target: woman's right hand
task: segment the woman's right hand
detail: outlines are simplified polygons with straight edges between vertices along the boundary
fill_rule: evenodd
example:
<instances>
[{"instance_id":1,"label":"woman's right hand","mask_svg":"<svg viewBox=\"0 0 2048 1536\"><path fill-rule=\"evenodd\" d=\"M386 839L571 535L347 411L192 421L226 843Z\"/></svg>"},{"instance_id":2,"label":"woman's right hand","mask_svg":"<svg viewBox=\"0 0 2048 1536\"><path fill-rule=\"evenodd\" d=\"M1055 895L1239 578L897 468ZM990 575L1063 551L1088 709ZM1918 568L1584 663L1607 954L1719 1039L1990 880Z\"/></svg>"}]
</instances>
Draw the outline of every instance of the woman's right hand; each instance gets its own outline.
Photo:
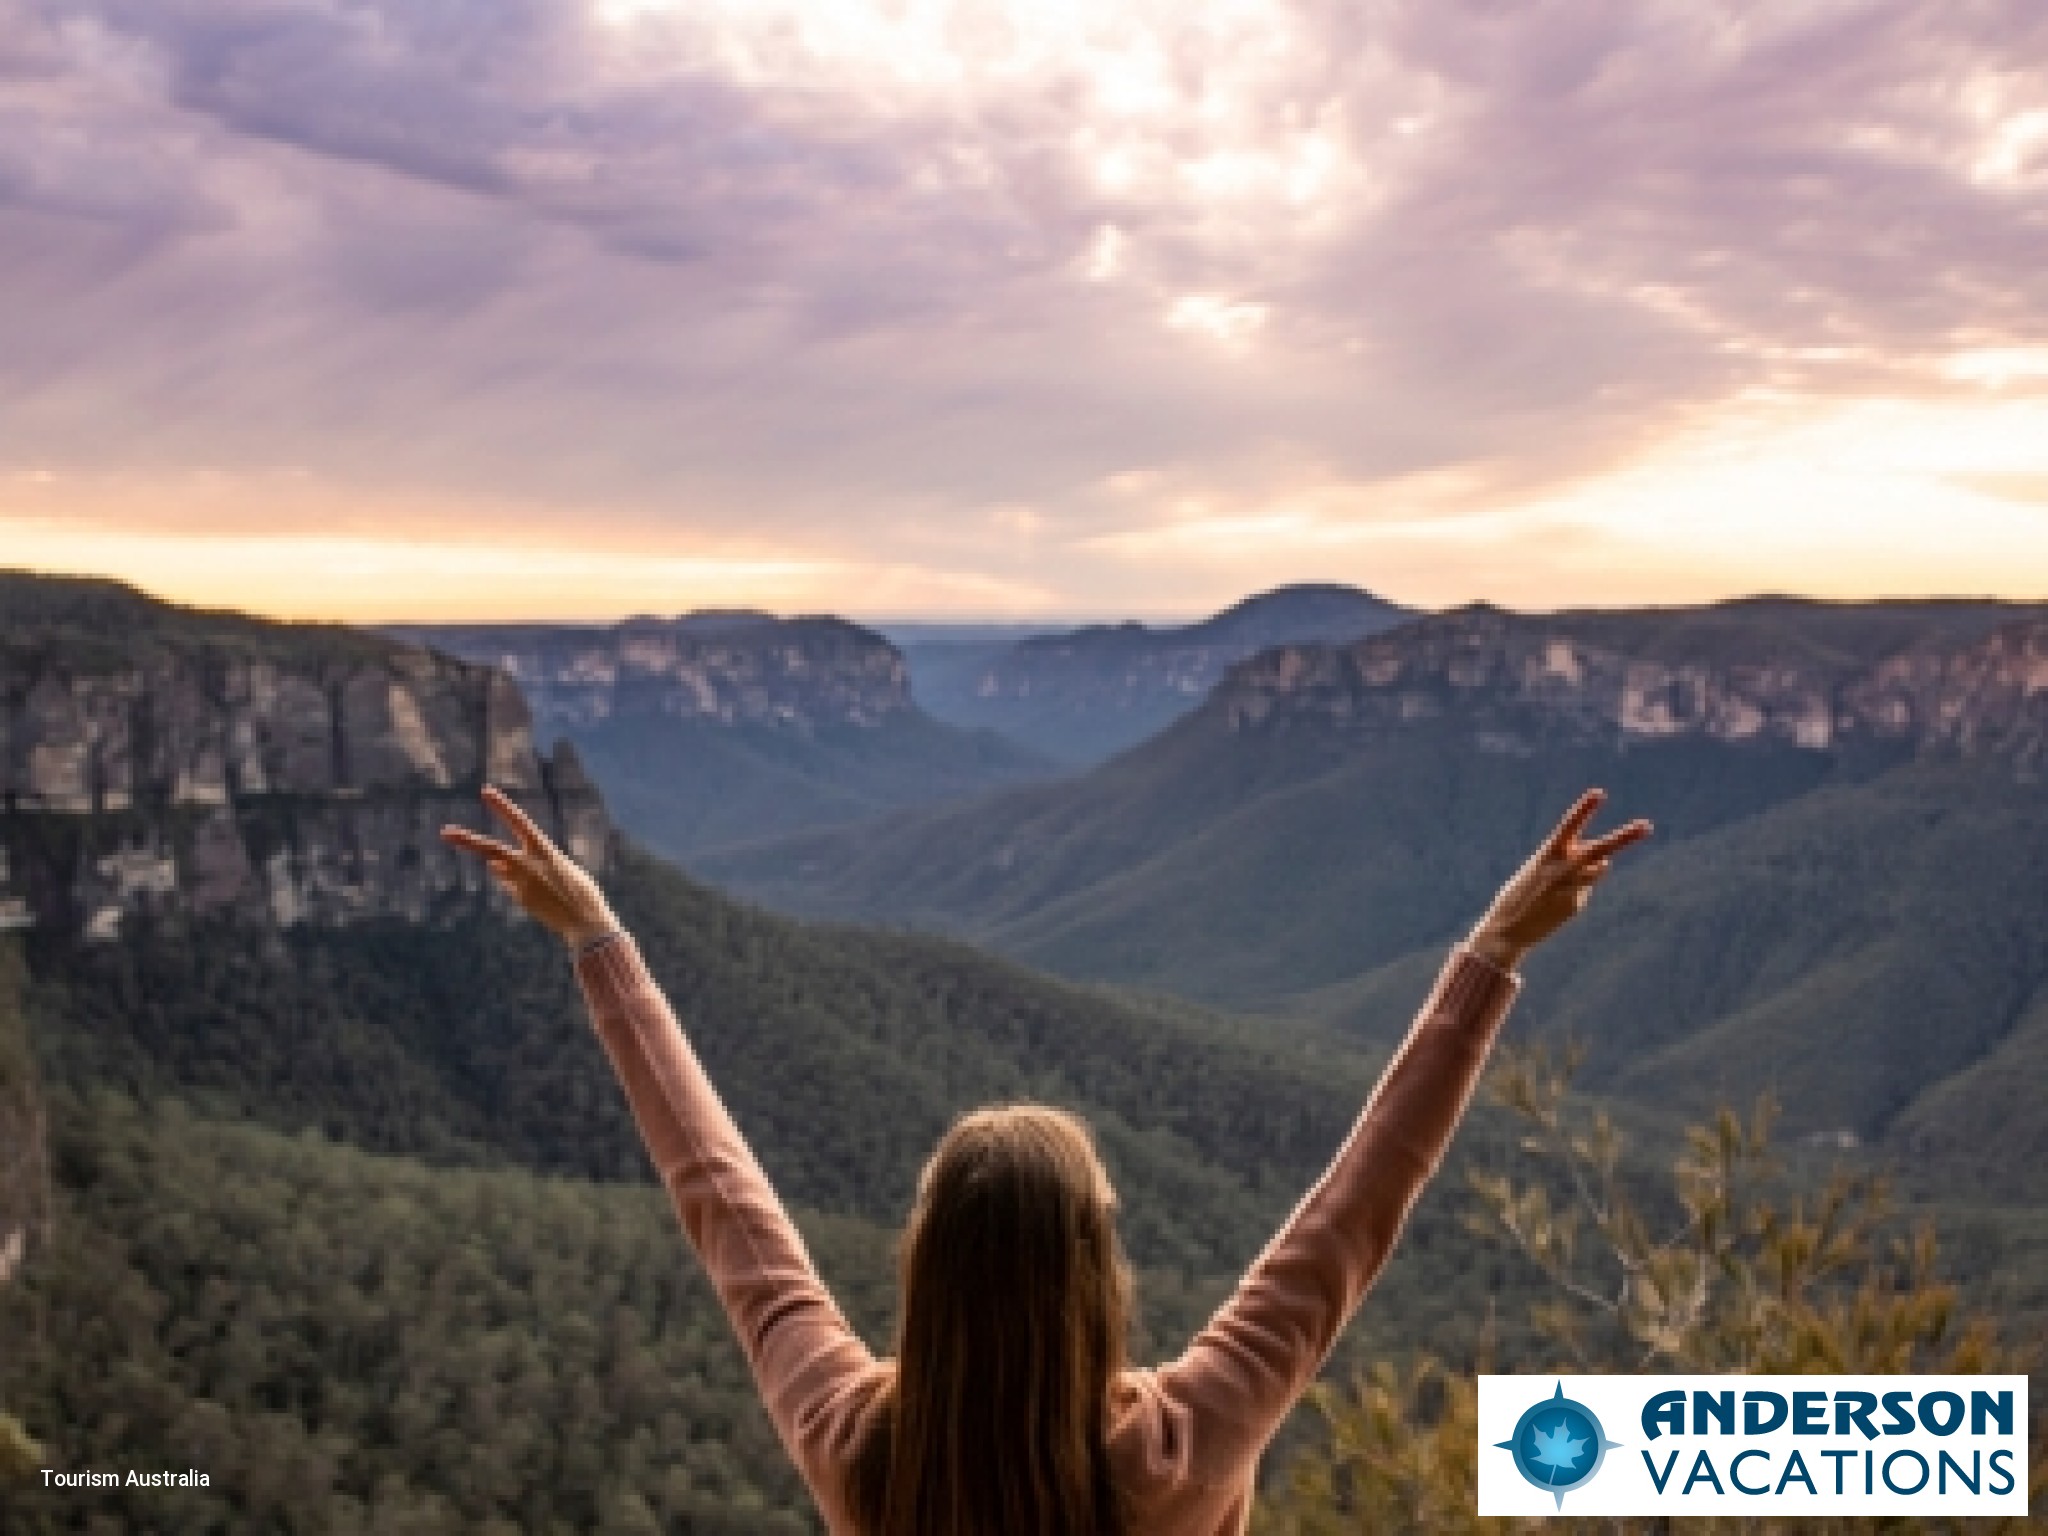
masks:
<instances>
[{"instance_id":1,"label":"woman's right hand","mask_svg":"<svg viewBox=\"0 0 2048 1536\"><path fill-rule=\"evenodd\" d=\"M1512 971L1528 952L1560 929L1586 905L1592 889L1608 872L1612 855L1651 834L1651 823L1639 819L1604 837L1582 842L1578 838L1605 800L1605 790L1590 789L1565 816L1555 831L1507 882L1468 940L1467 947L1480 957Z\"/></svg>"},{"instance_id":2,"label":"woman's right hand","mask_svg":"<svg viewBox=\"0 0 2048 1536\"><path fill-rule=\"evenodd\" d=\"M486 805L514 836L516 847L462 827L445 825L440 834L446 843L482 857L495 881L529 914L572 947L615 930L619 926L594 878L550 840L525 812L494 786L486 786L481 794Z\"/></svg>"}]
</instances>

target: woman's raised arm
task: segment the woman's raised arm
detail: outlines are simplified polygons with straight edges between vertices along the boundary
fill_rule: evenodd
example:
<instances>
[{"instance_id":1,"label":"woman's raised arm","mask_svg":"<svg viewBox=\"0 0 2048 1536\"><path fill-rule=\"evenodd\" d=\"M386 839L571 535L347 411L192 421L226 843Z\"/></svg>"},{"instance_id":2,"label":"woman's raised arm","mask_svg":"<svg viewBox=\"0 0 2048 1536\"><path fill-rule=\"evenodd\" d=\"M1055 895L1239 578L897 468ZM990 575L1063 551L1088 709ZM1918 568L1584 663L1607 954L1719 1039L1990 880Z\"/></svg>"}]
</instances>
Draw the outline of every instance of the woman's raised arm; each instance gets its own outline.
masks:
<instances>
[{"instance_id":1,"label":"woman's raised arm","mask_svg":"<svg viewBox=\"0 0 2048 1536\"><path fill-rule=\"evenodd\" d=\"M874 1363L817 1276L798 1233L698 1061L633 940L620 929L595 881L503 794L487 787L484 800L517 840L510 845L459 827L443 828L443 839L484 859L497 883L570 947L594 1027L614 1067L656 1169L735 1329L781 1439L818 1497L829 1500L858 1416L860 1384Z\"/></svg>"},{"instance_id":2,"label":"woman's raised arm","mask_svg":"<svg viewBox=\"0 0 2048 1536\"><path fill-rule=\"evenodd\" d=\"M1409 1209L1440 1162L1520 983L1514 969L1524 955L1582 908L1613 854L1650 833L1643 821L1587 843L1578 839L1604 797L1590 790L1503 889L1470 938L1455 951L1332 1165L1181 1358L1157 1373L1167 1410L1178 1422L1186 1469L1195 1480L1225 1482L1241 1478L1304 1391L1390 1254Z\"/></svg>"}]
</instances>

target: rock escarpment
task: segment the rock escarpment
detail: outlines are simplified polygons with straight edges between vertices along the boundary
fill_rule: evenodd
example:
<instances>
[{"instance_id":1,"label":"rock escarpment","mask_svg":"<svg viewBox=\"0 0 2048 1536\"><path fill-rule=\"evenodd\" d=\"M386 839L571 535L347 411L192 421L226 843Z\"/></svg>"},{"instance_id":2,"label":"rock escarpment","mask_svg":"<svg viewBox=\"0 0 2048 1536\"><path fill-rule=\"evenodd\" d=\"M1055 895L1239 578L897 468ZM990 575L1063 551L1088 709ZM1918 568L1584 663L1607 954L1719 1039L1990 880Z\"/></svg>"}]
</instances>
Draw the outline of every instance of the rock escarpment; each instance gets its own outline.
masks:
<instances>
[{"instance_id":1,"label":"rock escarpment","mask_svg":"<svg viewBox=\"0 0 2048 1536\"><path fill-rule=\"evenodd\" d=\"M445 821L477 822L476 790L488 779L517 797L587 863L602 864L610 834L603 806L571 751L536 752L530 714L516 684L498 671L339 627L285 625L174 608L114 584L0 575L0 928L49 928L107 940L137 918L228 917L282 927L384 916L430 921L488 900L478 868L437 839Z\"/></svg>"},{"instance_id":2,"label":"rock escarpment","mask_svg":"<svg viewBox=\"0 0 2048 1536\"><path fill-rule=\"evenodd\" d=\"M574 741L617 821L637 842L672 858L691 860L706 851L974 794L1045 773L1051 764L1011 742L936 721L914 702L906 659L889 641L857 625L831 618L778 619L755 613L714 612L669 619L633 619L610 627L518 625L406 627L390 632L504 671L519 682L544 731Z\"/></svg>"},{"instance_id":3,"label":"rock escarpment","mask_svg":"<svg viewBox=\"0 0 2048 1536\"><path fill-rule=\"evenodd\" d=\"M1435 617L1343 647L1284 647L1265 652L1233 671L1209 702L1232 731L1272 730L1311 723L1364 733L1394 731L1439 717L1470 726L1481 749L1521 754L1572 737L1625 743L1687 737L1833 751L1868 744L1913 753L2004 754L2029 777L2048 769L2048 616L2022 611L1978 630L1924 635L1883 656L1818 645L1786 646L1761 626L1749 636L1705 624L1681 631L1642 615L1521 615L1480 607Z\"/></svg>"},{"instance_id":4,"label":"rock escarpment","mask_svg":"<svg viewBox=\"0 0 2048 1536\"><path fill-rule=\"evenodd\" d=\"M637 715L735 725L768 725L805 733L827 726L876 727L913 710L908 671L900 653L880 636L842 619L815 617L785 620L750 612L698 613L674 619L637 618L608 627L518 625L405 626L389 633L501 670L523 689L543 729L570 732Z\"/></svg>"}]
</instances>

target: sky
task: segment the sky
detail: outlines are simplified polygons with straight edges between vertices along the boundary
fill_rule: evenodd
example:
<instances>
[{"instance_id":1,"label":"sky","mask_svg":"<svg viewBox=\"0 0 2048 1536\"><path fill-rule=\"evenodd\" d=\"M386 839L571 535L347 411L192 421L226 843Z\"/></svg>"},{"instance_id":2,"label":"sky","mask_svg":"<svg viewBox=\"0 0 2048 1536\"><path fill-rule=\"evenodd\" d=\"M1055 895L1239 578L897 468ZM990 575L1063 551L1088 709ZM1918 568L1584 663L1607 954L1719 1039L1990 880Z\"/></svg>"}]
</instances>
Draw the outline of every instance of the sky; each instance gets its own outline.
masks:
<instances>
[{"instance_id":1,"label":"sky","mask_svg":"<svg viewBox=\"0 0 2048 1536\"><path fill-rule=\"evenodd\" d=\"M1421 607L1483 599L1523 608L1691 602L1764 591L1850 597L1975 593L2048 599L2048 4L2027 0L585 0L0 0L0 566L115 574L168 597L304 618L595 618L716 606L967 619L1196 615L1283 581L1347 581Z\"/></svg>"}]
</instances>

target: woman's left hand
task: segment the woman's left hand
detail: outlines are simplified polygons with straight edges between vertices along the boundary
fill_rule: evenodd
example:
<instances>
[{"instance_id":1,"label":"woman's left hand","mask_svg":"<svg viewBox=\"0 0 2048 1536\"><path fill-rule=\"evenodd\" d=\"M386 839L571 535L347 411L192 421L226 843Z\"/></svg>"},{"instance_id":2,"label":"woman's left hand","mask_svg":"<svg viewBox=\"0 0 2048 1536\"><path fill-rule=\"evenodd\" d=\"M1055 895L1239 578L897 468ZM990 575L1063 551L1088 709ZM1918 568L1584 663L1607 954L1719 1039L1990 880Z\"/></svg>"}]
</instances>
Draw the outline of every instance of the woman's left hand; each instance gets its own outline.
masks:
<instances>
[{"instance_id":1,"label":"woman's left hand","mask_svg":"<svg viewBox=\"0 0 2048 1536\"><path fill-rule=\"evenodd\" d=\"M1613 854L1651 834L1651 823L1639 819L1603 837L1581 842L1579 837L1605 800L1605 790L1591 789L1582 796L1551 835L1504 886L1468 941L1468 949L1505 969L1514 969L1530 949L1547 939L1584 908L1596 883L1607 874Z\"/></svg>"},{"instance_id":2,"label":"woman's left hand","mask_svg":"<svg viewBox=\"0 0 2048 1536\"><path fill-rule=\"evenodd\" d=\"M517 805L492 785L482 791L484 802L516 839L516 847L462 827L445 825L440 834L446 843L482 857L495 881L530 915L572 947L619 927L595 879L558 847Z\"/></svg>"}]
</instances>

